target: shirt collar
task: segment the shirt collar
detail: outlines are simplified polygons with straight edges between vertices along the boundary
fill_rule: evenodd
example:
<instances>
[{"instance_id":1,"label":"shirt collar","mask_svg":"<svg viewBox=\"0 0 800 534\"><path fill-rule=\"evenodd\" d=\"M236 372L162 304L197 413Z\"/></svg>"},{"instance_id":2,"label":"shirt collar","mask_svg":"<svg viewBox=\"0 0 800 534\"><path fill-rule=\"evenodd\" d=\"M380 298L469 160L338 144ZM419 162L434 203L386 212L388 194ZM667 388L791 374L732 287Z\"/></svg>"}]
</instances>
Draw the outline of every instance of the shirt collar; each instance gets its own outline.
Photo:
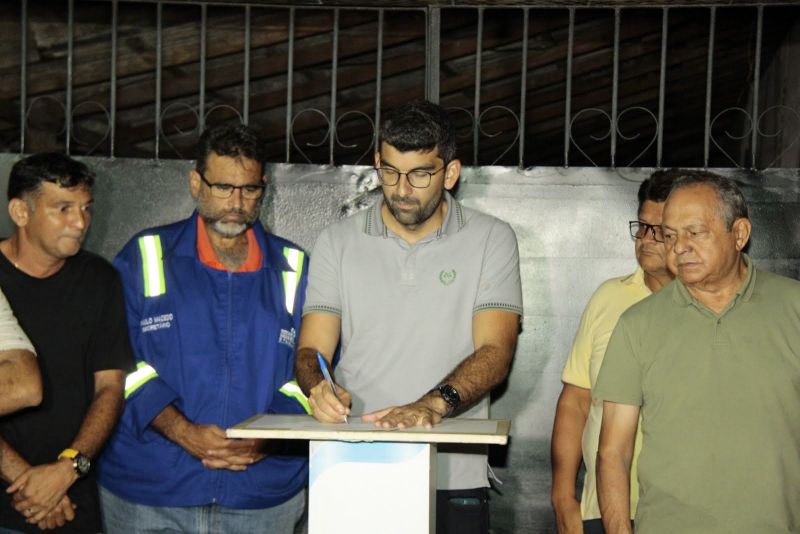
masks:
<instances>
[{"instance_id":1,"label":"shirt collar","mask_svg":"<svg viewBox=\"0 0 800 534\"><path fill-rule=\"evenodd\" d=\"M436 238L446 235L451 235L461 230L466 222L463 211L463 207L448 191L444 191L444 199L448 207L447 212L441 226L436 230L435 235ZM376 202L367 210L363 231L368 235L375 237L388 237L388 231L382 219L381 210L385 201L382 196L380 201Z\"/></svg>"},{"instance_id":2,"label":"shirt collar","mask_svg":"<svg viewBox=\"0 0 800 534\"><path fill-rule=\"evenodd\" d=\"M228 270L226 266L220 261L211 243L206 226L202 218L197 216L197 251L199 260L206 266L219 270ZM252 228L247 228L246 235L248 247L246 261L234 272L255 272L261 269L262 261L262 253Z\"/></svg>"},{"instance_id":3,"label":"shirt collar","mask_svg":"<svg viewBox=\"0 0 800 534\"><path fill-rule=\"evenodd\" d=\"M747 267L747 270L745 278L737 290L734 297L733 302L738 301L740 298L744 301L749 301L752 297L756 280L756 270L752 263L752 261L746 253L741 253ZM673 297L676 302L684 306L688 306L697 301L689 292L685 285L676 276L673 286ZM730 308L732 304L725 308Z\"/></svg>"},{"instance_id":4,"label":"shirt collar","mask_svg":"<svg viewBox=\"0 0 800 534\"><path fill-rule=\"evenodd\" d=\"M262 254L261 269L267 269L279 271L294 271L283 254L283 243L279 240L270 238L258 220L251 228L257 244ZM176 237L168 250L163 250L164 257L171 256L199 259L197 247L197 221L199 215L196 210L189 218L179 222L180 228Z\"/></svg>"},{"instance_id":5,"label":"shirt collar","mask_svg":"<svg viewBox=\"0 0 800 534\"><path fill-rule=\"evenodd\" d=\"M623 279L622 282L625 285L630 286L634 286L646 289L648 291L650 291L645 282L645 274L640 265L633 273Z\"/></svg>"}]
</instances>

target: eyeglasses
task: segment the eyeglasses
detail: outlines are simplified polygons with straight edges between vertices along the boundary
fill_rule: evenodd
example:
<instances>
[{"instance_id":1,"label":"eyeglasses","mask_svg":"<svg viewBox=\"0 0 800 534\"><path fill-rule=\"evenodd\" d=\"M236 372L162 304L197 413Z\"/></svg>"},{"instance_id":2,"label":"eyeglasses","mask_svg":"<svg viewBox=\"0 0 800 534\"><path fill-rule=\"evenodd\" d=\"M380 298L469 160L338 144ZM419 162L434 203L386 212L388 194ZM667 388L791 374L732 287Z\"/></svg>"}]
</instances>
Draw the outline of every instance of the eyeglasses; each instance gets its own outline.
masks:
<instances>
[{"instance_id":1,"label":"eyeglasses","mask_svg":"<svg viewBox=\"0 0 800 534\"><path fill-rule=\"evenodd\" d=\"M197 172L202 181L210 188L212 196L216 198L225 199L230 198L235 190L240 190L243 198L251 200L258 199L262 196L265 190L265 185L248 185L238 186L226 183L210 183L199 170Z\"/></svg>"},{"instance_id":2,"label":"eyeglasses","mask_svg":"<svg viewBox=\"0 0 800 534\"><path fill-rule=\"evenodd\" d=\"M644 239L648 232L652 235L653 240L660 243L664 243L664 236L662 228L660 225L652 225L638 220L636 221L629 221L630 235L636 239Z\"/></svg>"},{"instance_id":3,"label":"eyeglasses","mask_svg":"<svg viewBox=\"0 0 800 534\"><path fill-rule=\"evenodd\" d=\"M430 184L433 176L447 167L447 164L435 171L413 170L404 173L392 168L382 167L375 169L382 184L388 186L394 186L399 182L400 176L405 175L410 186L414 188L427 188Z\"/></svg>"}]
</instances>

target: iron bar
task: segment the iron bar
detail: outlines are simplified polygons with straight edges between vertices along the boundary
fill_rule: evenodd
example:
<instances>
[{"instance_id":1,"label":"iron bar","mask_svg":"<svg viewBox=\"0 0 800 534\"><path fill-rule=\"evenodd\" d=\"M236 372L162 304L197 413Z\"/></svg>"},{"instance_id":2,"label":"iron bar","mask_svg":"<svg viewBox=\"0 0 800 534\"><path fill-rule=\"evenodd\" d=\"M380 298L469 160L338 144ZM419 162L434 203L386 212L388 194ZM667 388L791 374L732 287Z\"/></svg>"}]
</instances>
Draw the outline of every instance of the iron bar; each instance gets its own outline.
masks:
<instances>
[{"instance_id":1,"label":"iron bar","mask_svg":"<svg viewBox=\"0 0 800 534\"><path fill-rule=\"evenodd\" d=\"M478 17L477 24L476 47L475 72L474 102L473 121L473 165L478 166L479 138L481 129L480 124L481 77L482 61L483 28L484 18L484 7L477 7L477 13Z\"/></svg>"},{"instance_id":2,"label":"iron bar","mask_svg":"<svg viewBox=\"0 0 800 534\"><path fill-rule=\"evenodd\" d=\"M338 60L339 28L340 12L339 8L334 8L333 32L331 86L330 119L329 144L329 164L334 166L334 152L336 141L336 103Z\"/></svg>"},{"instance_id":3,"label":"iron bar","mask_svg":"<svg viewBox=\"0 0 800 534\"><path fill-rule=\"evenodd\" d=\"M710 7L709 37L708 42L707 67L706 90L705 117L704 154L703 162L704 168L708 168L709 160L710 136L711 136L710 127L710 122L712 91L713 61L714 53L715 24L716 22L716 7Z\"/></svg>"},{"instance_id":4,"label":"iron bar","mask_svg":"<svg viewBox=\"0 0 800 534\"><path fill-rule=\"evenodd\" d=\"M66 122L65 129L65 151L68 156L70 153L70 143L72 131L72 92L73 70L73 58L74 20L74 0L68 0L67 48L67 69L65 115Z\"/></svg>"},{"instance_id":5,"label":"iron bar","mask_svg":"<svg viewBox=\"0 0 800 534\"><path fill-rule=\"evenodd\" d=\"M203 3L201 6L201 21L200 44L200 70L199 93L198 116L198 129L201 133L205 128L206 80L207 33L207 4Z\"/></svg>"},{"instance_id":6,"label":"iron bar","mask_svg":"<svg viewBox=\"0 0 800 534\"><path fill-rule=\"evenodd\" d=\"M614 32L613 55L612 95L611 125L610 129L611 143L611 168L616 168L616 144L617 132L618 110L618 95L619 73L619 51L620 31L621 13L619 8L614 8Z\"/></svg>"},{"instance_id":7,"label":"iron bar","mask_svg":"<svg viewBox=\"0 0 800 534\"><path fill-rule=\"evenodd\" d=\"M571 134L571 108L572 86L572 73L574 40L575 14L575 8L569 8L568 46L567 53L566 80L566 85L564 127L564 167L569 168L569 154Z\"/></svg>"},{"instance_id":8,"label":"iron bar","mask_svg":"<svg viewBox=\"0 0 800 534\"><path fill-rule=\"evenodd\" d=\"M425 98L434 103L439 103L440 93L440 56L441 34L441 9L437 7L429 7L426 12L426 57L425 80Z\"/></svg>"},{"instance_id":9,"label":"iron bar","mask_svg":"<svg viewBox=\"0 0 800 534\"><path fill-rule=\"evenodd\" d=\"M523 24L522 49L522 61L521 84L520 96L519 139L519 154L518 168L524 168L525 134L526 104L527 88L527 73L528 51L529 25L529 7L523 7Z\"/></svg>"},{"instance_id":10,"label":"iron bar","mask_svg":"<svg viewBox=\"0 0 800 534\"><path fill-rule=\"evenodd\" d=\"M285 157L286 163L290 163L291 145L291 133L293 108L292 101L294 61L295 16L295 8L290 6L289 11L288 55L287 64L287 86L286 109L285 148Z\"/></svg>"},{"instance_id":11,"label":"iron bar","mask_svg":"<svg viewBox=\"0 0 800 534\"><path fill-rule=\"evenodd\" d=\"M159 159L160 131L160 121L162 98L162 71L162 22L162 4L158 3L156 6L156 83L155 91L156 95L155 110L155 138L154 157L157 162Z\"/></svg>"},{"instance_id":12,"label":"iron bar","mask_svg":"<svg viewBox=\"0 0 800 534\"><path fill-rule=\"evenodd\" d=\"M383 54L384 26L384 9L379 9L378 14L377 55L376 64L376 86L375 109L374 147L376 152L380 150L378 143L381 113L382 81L383 68L382 70Z\"/></svg>"},{"instance_id":13,"label":"iron bar","mask_svg":"<svg viewBox=\"0 0 800 534\"><path fill-rule=\"evenodd\" d=\"M664 7L662 11L662 24L661 47L660 69L659 88L659 96L657 134L657 148L656 167L661 168L662 164L663 148L664 115L665 95L666 65L668 38L668 26L669 8Z\"/></svg>"},{"instance_id":14,"label":"iron bar","mask_svg":"<svg viewBox=\"0 0 800 534\"><path fill-rule=\"evenodd\" d=\"M250 75L251 36L251 5L245 5L245 25L244 48L244 61L242 105L243 111L243 121L245 125L249 125L249 117L250 99L249 95Z\"/></svg>"},{"instance_id":15,"label":"iron bar","mask_svg":"<svg viewBox=\"0 0 800 534\"><path fill-rule=\"evenodd\" d=\"M111 159L115 157L116 123L117 91L117 64L118 44L117 40L118 34L118 0L113 0L112 5L112 19L111 42L111 64L110 69L111 73L110 88L110 148L109 150Z\"/></svg>"},{"instance_id":16,"label":"iron bar","mask_svg":"<svg viewBox=\"0 0 800 534\"><path fill-rule=\"evenodd\" d=\"M26 140L25 135L27 123L27 50L27 10L28 0L21 0L21 27L20 31L21 35L20 79L20 154L24 154Z\"/></svg>"},{"instance_id":17,"label":"iron bar","mask_svg":"<svg viewBox=\"0 0 800 534\"><path fill-rule=\"evenodd\" d=\"M751 168L757 168L757 155L759 107L760 74L761 64L761 53L763 25L763 6L758 6L757 11L757 24L756 35L755 60L753 76L753 99L751 142Z\"/></svg>"}]
</instances>

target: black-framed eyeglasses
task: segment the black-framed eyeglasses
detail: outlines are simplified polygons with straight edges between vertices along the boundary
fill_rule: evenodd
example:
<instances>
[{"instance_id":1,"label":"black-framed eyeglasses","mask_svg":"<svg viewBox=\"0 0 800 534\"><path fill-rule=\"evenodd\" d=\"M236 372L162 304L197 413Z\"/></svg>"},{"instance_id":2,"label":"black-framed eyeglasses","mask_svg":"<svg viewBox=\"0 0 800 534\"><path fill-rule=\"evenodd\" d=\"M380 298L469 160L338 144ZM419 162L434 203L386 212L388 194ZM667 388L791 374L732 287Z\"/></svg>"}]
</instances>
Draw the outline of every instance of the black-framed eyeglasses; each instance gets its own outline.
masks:
<instances>
[{"instance_id":1,"label":"black-framed eyeglasses","mask_svg":"<svg viewBox=\"0 0 800 534\"><path fill-rule=\"evenodd\" d=\"M644 239L648 231L655 242L664 243L664 236L662 228L660 225L652 225L639 220L635 221L629 221L630 235L636 239Z\"/></svg>"},{"instance_id":2,"label":"black-framed eyeglasses","mask_svg":"<svg viewBox=\"0 0 800 534\"><path fill-rule=\"evenodd\" d=\"M399 181L401 176L405 175L411 187L420 189L429 187L433 176L440 172L447 167L446 163L444 166L434 171L416 170L412 170L404 173L392 168L386 167L380 167L375 169L382 184L388 186L395 186Z\"/></svg>"},{"instance_id":3,"label":"black-framed eyeglasses","mask_svg":"<svg viewBox=\"0 0 800 534\"><path fill-rule=\"evenodd\" d=\"M197 172L203 183L209 187L212 195L217 198L224 199L230 198L235 190L240 190L243 198L252 200L261 198L265 190L265 185L261 184L259 185L252 184L240 186L226 183L210 183L199 170Z\"/></svg>"}]
</instances>

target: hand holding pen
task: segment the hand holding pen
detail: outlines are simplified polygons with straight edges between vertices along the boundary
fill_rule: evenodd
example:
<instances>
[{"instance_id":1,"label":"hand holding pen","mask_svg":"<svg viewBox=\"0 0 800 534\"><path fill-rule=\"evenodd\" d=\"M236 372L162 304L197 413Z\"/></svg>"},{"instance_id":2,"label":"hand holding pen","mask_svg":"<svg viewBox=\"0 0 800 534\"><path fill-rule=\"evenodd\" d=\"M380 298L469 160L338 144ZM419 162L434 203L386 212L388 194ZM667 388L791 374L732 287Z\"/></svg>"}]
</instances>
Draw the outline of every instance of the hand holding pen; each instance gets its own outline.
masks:
<instances>
[{"instance_id":1,"label":"hand holding pen","mask_svg":"<svg viewBox=\"0 0 800 534\"><path fill-rule=\"evenodd\" d=\"M322 354L316 353L317 358L324 381L313 387L310 393L309 399L314 417L321 422L328 423L345 421L343 422L348 423L349 404L351 400L351 394L341 387L337 387L332 378L327 362Z\"/></svg>"}]
</instances>

